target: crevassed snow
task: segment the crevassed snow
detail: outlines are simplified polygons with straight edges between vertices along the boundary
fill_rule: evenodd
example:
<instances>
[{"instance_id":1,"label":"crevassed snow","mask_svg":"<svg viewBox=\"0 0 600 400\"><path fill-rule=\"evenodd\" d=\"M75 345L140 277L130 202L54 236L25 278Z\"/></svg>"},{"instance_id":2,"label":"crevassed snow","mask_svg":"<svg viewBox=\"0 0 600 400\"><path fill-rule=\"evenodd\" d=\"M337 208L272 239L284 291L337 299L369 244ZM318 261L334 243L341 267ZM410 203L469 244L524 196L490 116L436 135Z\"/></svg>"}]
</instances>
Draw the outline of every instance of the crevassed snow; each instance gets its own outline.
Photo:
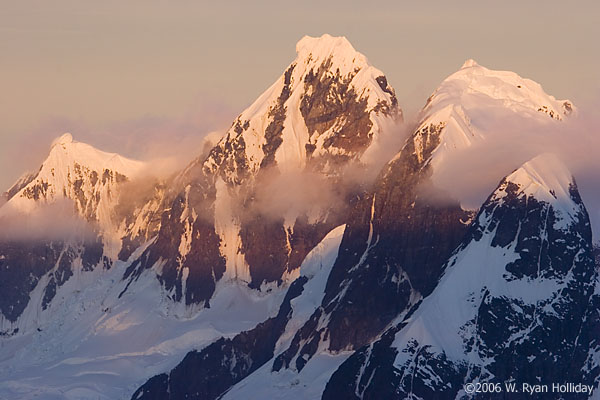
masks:
<instances>
[{"instance_id":1,"label":"crevassed snow","mask_svg":"<svg viewBox=\"0 0 600 400\"><path fill-rule=\"evenodd\" d=\"M285 287L275 288L267 293L258 292L233 281L219 280L210 308L187 312L184 304L169 301L153 270L146 270L129 288L122 298L117 297L127 283L120 280L128 264L117 261L110 271L77 271L75 276L58 288L56 297L47 311L40 312L41 291L38 301L33 300L18 322L27 333L0 340L0 398L34 399L39 397L51 399L129 399L132 393L151 376L170 370L191 350L201 348L222 336L231 337L276 314L286 291ZM301 296L292 301L293 316L284 339L279 343L279 350L320 304L326 282L343 234L344 225L332 230L310 253L301 267L301 273L309 278ZM328 365L335 360L344 361L338 356L324 356L324 360L331 359ZM311 380L317 371L308 371ZM32 322L25 327L25 320Z\"/></svg>"}]
</instances>

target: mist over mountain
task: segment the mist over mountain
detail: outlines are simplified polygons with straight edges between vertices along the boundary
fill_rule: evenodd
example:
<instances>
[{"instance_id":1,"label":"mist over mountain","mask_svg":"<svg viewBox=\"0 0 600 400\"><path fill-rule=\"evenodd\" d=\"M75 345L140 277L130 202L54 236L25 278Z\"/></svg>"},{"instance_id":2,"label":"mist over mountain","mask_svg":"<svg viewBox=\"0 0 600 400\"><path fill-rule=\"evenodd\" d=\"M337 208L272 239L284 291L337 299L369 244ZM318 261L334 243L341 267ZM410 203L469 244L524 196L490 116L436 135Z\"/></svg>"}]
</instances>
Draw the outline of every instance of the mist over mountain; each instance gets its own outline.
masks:
<instances>
[{"instance_id":1,"label":"mist over mountain","mask_svg":"<svg viewBox=\"0 0 600 400\"><path fill-rule=\"evenodd\" d=\"M303 37L296 45L296 56L271 86L235 118L228 129L174 143L188 133L163 141L151 120L147 139L141 130L132 136L147 156L141 162L79 142L77 132L58 135L36 169L25 173L3 194L0 203L0 385L0 398L92 399L314 399L489 398L489 393L469 393L470 383L530 384L577 383L586 390L564 394L564 398L592 398L600 382L600 285L594 236L600 227L600 208L597 119L586 107L548 95L538 83L508 71L496 71L469 60L440 83L416 117L406 117L386 74L372 65L344 36ZM520 391L516 398L545 398Z\"/></svg>"}]
</instances>

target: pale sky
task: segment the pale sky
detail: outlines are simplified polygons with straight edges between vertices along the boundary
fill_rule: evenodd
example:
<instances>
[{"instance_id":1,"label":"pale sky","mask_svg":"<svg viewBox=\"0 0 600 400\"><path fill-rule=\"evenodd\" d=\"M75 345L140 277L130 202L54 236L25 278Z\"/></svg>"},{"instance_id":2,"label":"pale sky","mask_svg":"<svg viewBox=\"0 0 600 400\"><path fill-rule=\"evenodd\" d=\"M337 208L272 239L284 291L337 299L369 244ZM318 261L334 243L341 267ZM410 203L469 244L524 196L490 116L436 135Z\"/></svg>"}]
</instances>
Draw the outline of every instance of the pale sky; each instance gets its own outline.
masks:
<instances>
[{"instance_id":1,"label":"pale sky","mask_svg":"<svg viewBox=\"0 0 600 400\"><path fill-rule=\"evenodd\" d=\"M157 143L172 142L193 143L209 131L229 126L231 120L265 90L295 57L295 43L304 35L319 36L324 33L346 36L357 50L365 54L373 65L382 70L396 90L401 106L410 113L421 107L440 81L460 67L465 59L472 58L488 68L512 70L541 84L549 94L581 104L597 100L600 92L600 7L596 1L402 1L243 1L235 2L110 0L98 2L75 0L31 1L0 0L0 190L4 190L26 169L36 169L44 157L52 138L69 131L75 139L130 156L143 158L164 148ZM179 151L175 146L163 151Z\"/></svg>"}]
</instances>

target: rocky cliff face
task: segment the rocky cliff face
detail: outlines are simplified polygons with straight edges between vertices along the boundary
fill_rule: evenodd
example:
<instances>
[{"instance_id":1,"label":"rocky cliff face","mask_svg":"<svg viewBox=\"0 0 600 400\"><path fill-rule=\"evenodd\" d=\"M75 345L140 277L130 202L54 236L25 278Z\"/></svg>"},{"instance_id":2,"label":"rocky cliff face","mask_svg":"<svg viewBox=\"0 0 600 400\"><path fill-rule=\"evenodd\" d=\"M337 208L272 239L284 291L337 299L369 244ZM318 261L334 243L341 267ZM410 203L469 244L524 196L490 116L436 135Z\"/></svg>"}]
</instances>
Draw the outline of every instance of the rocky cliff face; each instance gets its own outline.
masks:
<instances>
[{"instance_id":1,"label":"rocky cliff face","mask_svg":"<svg viewBox=\"0 0 600 400\"><path fill-rule=\"evenodd\" d=\"M368 164L370 155L381 143L383 125L402 119L394 92L381 72L369 65L365 57L354 50L345 38L334 38L327 35L320 38L304 38L297 45L298 56L281 77L252 105L235 120L231 128L205 159L197 159L185 169L174 183L181 191L162 215L161 226L157 239L127 271L126 278L133 279L146 269L160 266L159 278L174 300L207 306L219 279L235 279L259 290L293 279L304 257L334 227L343 222L353 188L346 183L346 171L355 166ZM333 201L307 201L296 209L287 205L289 199L281 195L298 184L308 191L319 189Z\"/></svg>"},{"instance_id":2,"label":"rocky cliff face","mask_svg":"<svg viewBox=\"0 0 600 400\"><path fill-rule=\"evenodd\" d=\"M378 340L362 348L337 370L326 388L323 398L385 398L472 398L462 388L468 382L515 382L520 383L543 384L574 382L595 385L593 374L588 373L598 368L589 352L597 345L597 311L594 292L599 277L592 254L590 222L574 181L558 160L546 154L534 159L504 179L483 206L471 227L468 235L448 262L446 272L435 289L410 316L390 329ZM530 396L522 392L514 398ZM489 398L487 393L473 397Z\"/></svg>"}]
</instances>

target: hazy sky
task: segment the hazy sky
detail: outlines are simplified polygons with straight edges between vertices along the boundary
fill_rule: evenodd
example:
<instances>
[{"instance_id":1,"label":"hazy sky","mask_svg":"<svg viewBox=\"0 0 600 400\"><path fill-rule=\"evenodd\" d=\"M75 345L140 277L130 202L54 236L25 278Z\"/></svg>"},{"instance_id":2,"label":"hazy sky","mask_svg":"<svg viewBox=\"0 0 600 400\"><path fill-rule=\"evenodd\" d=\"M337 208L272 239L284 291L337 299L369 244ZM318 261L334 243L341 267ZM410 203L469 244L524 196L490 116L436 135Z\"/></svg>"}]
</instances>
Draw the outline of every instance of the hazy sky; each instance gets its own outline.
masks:
<instances>
[{"instance_id":1,"label":"hazy sky","mask_svg":"<svg viewBox=\"0 0 600 400\"><path fill-rule=\"evenodd\" d=\"M31 1L0 0L0 190L4 189L26 169L37 168L53 137L70 130L76 139L130 156L144 157L163 148L148 143L162 143L171 135L170 143L184 142L189 151L207 131L229 126L231 119L266 89L295 57L295 43L304 35L343 35L378 68L384 71L395 88L402 107L410 112L418 109L443 78L458 69L467 57L493 69L509 69L540 82L548 93L573 100L576 104L589 102L598 97L600 85L600 53L597 41L600 36L600 7L596 1L436 1L428 2L380 1L254 1L234 2L109 0L98 2L75 0ZM174 146L166 151L183 151Z\"/></svg>"}]
</instances>

